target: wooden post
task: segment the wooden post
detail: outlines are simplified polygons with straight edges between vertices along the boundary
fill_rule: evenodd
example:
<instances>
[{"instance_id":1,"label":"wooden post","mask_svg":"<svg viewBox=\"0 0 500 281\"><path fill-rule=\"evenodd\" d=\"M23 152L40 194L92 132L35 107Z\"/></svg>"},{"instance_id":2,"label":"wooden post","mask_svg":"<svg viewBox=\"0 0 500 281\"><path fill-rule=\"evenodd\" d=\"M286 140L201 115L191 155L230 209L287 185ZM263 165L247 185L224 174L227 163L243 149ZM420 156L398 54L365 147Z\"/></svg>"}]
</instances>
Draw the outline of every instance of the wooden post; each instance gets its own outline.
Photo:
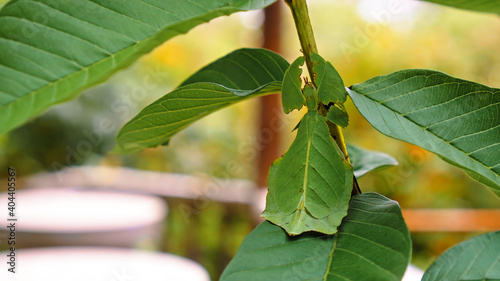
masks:
<instances>
[{"instance_id":1,"label":"wooden post","mask_svg":"<svg viewBox=\"0 0 500 281\"><path fill-rule=\"evenodd\" d=\"M259 129L257 133L258 137L258 143L257 147L258 151L257 167L258 175L257 184L261 187L267 187L267 179L269 169L273 161L283 153L281 145L282 134L280 121L281 119L279 115L284 114L282 108L280 94L261 97L259 101ZM263 47L277 53L281 53L281 27L282 1L278 1L264 10L265 18L263 29L264 38Z\"/></svg>"}]
</instances>

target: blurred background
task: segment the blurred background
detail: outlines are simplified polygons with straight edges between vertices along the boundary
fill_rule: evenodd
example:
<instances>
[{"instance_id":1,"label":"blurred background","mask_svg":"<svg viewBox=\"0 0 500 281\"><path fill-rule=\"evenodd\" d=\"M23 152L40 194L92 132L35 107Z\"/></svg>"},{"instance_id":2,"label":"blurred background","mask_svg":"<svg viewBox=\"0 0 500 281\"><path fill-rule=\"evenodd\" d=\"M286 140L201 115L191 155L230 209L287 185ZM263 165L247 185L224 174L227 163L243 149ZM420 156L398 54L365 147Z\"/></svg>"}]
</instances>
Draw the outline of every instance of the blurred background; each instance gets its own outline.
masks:
<instances>
[{"instance_id":1,"label":"blurred background","mask_svg":"<svg viewBox=\"0 0 500 281\"><path fill-rule=\"evenodd\" d=\"M120 127L147 105L167 93L199 68L237 48L246 47L261 47L264 42L263 27L265 16L261 10L219 18L197 27L188 34L175 37L106 82L86 91L74 100L54 107L23 126L0 137L0 170L6 171L8 166L16 167L19 178L81 165L132 168L142 170L248 180L262 182L262 176L259 172L259 154L263 149L258 138L278 139L279 147L272 152L278 156L285 152L295 136L292 130L304 112L295 112L279 118L284 126L263 136L259 128L261 104L256 100L246 101L211 115L194 124L174 137L169 145L128 155L116 155L108 153L115 145L114 138ZM457 77L499 88L500 84L500 17L443 7L419 1L403 1L396 13L387 13L388 0L308 0L310 13L320 54L334 65L343 78L346 86L362 82L372 77L410 68L425 68L441 71ZM364 120L349 100L347 104L351 124L345 131L346 141L368 149L386 152L398 159L399 166L371 173L359 180L363 192L376 191L399 202L403 209L422 208L442 209L469 208L500 208L500 199L482 185L474 181L461 171L422 149L381 135ZM210 202L200 207L195 200L167 198L169 212L164 227L164 237L159 250L190 258L202 264L215 281L238 248L243 239L256 225L256 215L248 205ZM414 246L412 263L424 269L447 248L480 233L468 232L412 232ZM281 26L278 38L281 44L281 54L290 62L300 55L300 47L288 8L282 4ZM92 133L104 122L108 129L100 135ZM87 148L80 146L84 139L94 144ZM185 217L185 206L197 211Z\"/></svg>"}]
</instances>

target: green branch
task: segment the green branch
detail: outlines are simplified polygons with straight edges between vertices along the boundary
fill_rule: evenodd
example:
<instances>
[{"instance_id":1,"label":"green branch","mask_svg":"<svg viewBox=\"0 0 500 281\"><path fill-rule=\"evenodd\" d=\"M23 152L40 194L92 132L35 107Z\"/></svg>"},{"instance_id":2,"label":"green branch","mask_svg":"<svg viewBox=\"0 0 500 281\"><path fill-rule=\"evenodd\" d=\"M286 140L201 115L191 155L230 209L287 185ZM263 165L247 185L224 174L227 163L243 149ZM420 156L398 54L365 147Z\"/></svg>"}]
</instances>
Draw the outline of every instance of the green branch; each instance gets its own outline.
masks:
<instances>
[{"instance_id":1,"label":"green branch","mask_svg":"<svg viewBox=\"0 0 500 281\"><path fill-rule=\"evenodd\" d=\"M285 0L285 1L291 10L298 34L302 50L301 50L305 57L306 63L310 78L312 83L314 83L314 78L313 80L315 74L312 69L313 65L311 58L311 53L318 53L318 51L311 24L308 12L307 4L305 0Z\"/></svg>"}]
</instances>

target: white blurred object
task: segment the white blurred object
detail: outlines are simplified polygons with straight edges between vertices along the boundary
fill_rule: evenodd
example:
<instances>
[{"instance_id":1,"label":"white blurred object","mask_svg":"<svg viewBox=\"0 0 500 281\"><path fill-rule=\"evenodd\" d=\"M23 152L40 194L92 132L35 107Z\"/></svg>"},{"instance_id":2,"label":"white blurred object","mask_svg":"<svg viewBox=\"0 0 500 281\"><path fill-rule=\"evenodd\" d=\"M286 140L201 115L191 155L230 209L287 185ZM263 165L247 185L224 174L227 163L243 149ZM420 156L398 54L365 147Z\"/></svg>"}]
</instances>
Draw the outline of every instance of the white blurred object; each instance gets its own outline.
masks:
<instances>
[{"instance_id":1,"label":"white blurred object","mask_svg":"<svg viewBox=\"0 0 500 281\"><path fill-rule=\"evenodd\" d=\"M139 281L143 280L152 281L210 281L209 275L203 267L194 261L166 253L152 252L115 248L69 247L44 248L20 250L16 253L18 264L15 275L5 269L0 271L0 280L19 281L69 281ZM0 252L0 261L5 266L7 252Z\"/></svg>"},{"instance_id":2,"label":"white blurred object","mask_svg":"<svg viewBox=\"0 0 500 281\"><path fill-rule=\"evenodd\" d=\"M423 277L424 271L419 268L412 265L409 265L402 280L403 281L421 281L422 277Z\"/></svg>"},{"instance_id":3,"label":"white blurred object","mask_svg":"<svg viewBox=\"0 0 500 281\"><path fill-rule=\"evenodd\" d=\"M248 29L259 29L263 25L265 17L264 14L263 10L254 10L243 13L238 13L239 18L243 26Z\"/></svg>"},{"instance_id":4,"label":"white blurred object","mask_svg":"<svg viewBox=\"0 0 500 281\"><path fill-rule=\"evenodd\" d=\"M412 21L416 20L417 16L421 14L421 8L425 5L423 5L417 1L403 0L381 0L377 1L369 0L360 0L357 5L357 10L362 19L367 22L377 22L382 24L399 23L403 21Z\"/></svg>"},{"instance_id":5,"label":"white blurred object","mask_svg":"<svg viewBox=\"0 0 500 281\"><path fill-rule=\"evenodd\" d=\"M431 14L435 14L437 11L431 7L420 1L402 0L380 0L376 1L370 0L360 0L357 5L357 11L359 15L367 24L364 28L365 33L369 35L371 29L374 37L381 26L390 26L391 29L401 32L408 32L413 28L420 18L424 17L428 18L432 18Z\"/></svg>"},{"instance_id":6,"label":"white blurred object","mask_svg":"<svg viewBox=\"0 0 500 281\"><path fill-rule=\"evenodd\" d=\"M167 211L166 203L158 197L112 191L66 188L38 188L18 190L15 196L16 244L24 248L30 247L51 246L107 246L134 247L146 240L150 240L154 243L160 243L163 224ZM0 202L1 206L7 206L7 194L3 192L0 196ZM0 221L7 222L7 212L0 212ZM1 227L0 235L7 228Z\"/></svg>"}]
</instances>

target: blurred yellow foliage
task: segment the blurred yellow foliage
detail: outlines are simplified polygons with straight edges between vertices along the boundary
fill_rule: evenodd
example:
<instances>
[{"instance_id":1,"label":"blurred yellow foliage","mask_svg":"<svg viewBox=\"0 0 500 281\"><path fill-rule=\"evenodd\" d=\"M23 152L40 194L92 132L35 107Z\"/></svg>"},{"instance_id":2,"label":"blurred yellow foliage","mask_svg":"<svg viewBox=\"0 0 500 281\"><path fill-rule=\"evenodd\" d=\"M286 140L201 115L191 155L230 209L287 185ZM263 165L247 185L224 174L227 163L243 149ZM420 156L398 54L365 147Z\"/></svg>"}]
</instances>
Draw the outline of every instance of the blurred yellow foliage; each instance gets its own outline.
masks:
<instances>
[{"instance_id":1,"label":"blurred yellow foliage","mask_svg":"<svg viewBox=\"0 0 500 281\"><path fill-rule=\"evenodd\" d=\"M151 54L144 58L144 61L151 63L160 63L168 67L175 68L179 68L186 64L189 55L186 51L186 47L176 41L168 41L159 47L154 50Z\"/></svg>"}]
</instances>

